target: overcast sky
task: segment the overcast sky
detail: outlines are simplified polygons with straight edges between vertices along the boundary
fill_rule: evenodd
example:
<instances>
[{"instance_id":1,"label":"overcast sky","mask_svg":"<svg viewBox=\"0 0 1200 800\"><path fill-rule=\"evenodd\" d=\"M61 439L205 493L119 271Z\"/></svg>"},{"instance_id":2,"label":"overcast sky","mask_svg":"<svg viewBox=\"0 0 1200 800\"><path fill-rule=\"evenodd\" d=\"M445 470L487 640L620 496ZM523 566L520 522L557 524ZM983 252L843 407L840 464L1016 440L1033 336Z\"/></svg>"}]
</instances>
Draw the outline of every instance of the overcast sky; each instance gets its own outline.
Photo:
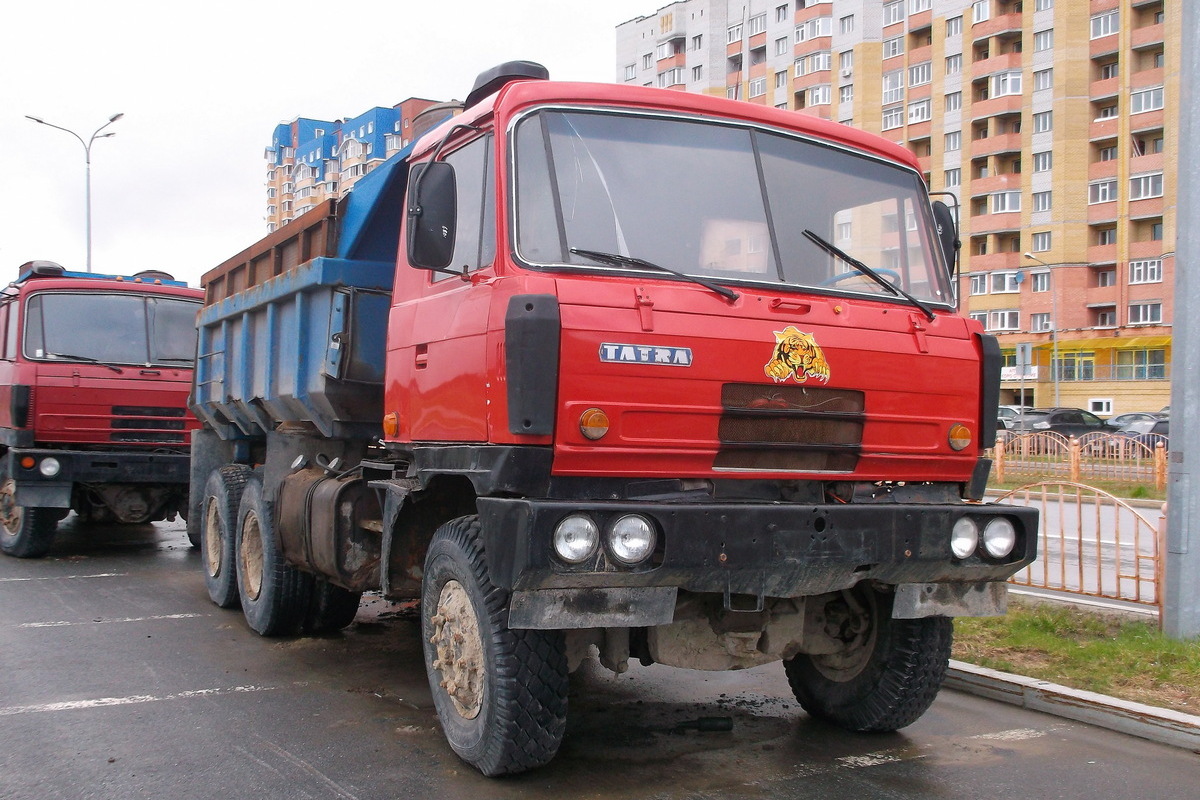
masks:
<instances>
[{"instance_id":1,"label":"overcast sky","mask_svg":"<svg viewBox=\"0 0 1200 800\"><path fill-rule=\"evenodd\" d=\"M85 140L115 112L124 114L92 148L92 236L94 272L127 274L143 269L163 269L197 286L200 275L265 235L265 149L276 124L301 116L330 120L354 116L374 106L391 106L411 96L439 99L464 98L478 73L505 60L528 59L547 65L552 79L612 82L615 72L615 25L634 17L655 13L657 0L459 0L455 2L264 0L38 0L8 3L0 20L0 145L4 154L0 196L0 278L11 279L22 262L44 258L81 271L85 265L85 148L73 136L24 119L27 114L75 131Z\"/></svg>"}]
</instances>

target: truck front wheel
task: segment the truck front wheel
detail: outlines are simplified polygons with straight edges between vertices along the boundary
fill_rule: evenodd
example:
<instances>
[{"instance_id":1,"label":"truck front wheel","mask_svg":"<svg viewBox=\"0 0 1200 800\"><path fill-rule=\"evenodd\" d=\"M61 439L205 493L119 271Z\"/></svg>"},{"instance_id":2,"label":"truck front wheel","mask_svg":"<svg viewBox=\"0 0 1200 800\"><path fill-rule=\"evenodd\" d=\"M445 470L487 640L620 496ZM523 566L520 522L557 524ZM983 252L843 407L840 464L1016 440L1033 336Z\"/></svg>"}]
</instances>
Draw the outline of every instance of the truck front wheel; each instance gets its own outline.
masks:
<instances>
[{"instance_id":1,"label":"truck front wheel","mask_svg":"<svg viewBox=\"0 0 1200 800\"><path fill-rule=\"evenodd\" d=\"M307 617L312 586L311 577L286 563L275 532L273 520L264 499L262 481L258 474L252 473L248 478L241 497L237 520L236 561L238 590L244 615L250 627L262 636L295 635L299 633Z\"/></svg>"},{"instance_id":2,"label":"truck front wheel","mask_svg":"<svg viewBox=\"0 0 1200 800\"><path fill-rule=\"evenodd\" d=\"M817 655L801 654L785 662L785 671L794 694L807 713L853 731L894 731L915 722L933 703L948 667L952 637L952 622L949 618L895 619L891 618L892 596L867 587L856 587L828 601L824 610L826 634L843 641L846 647L838 653Z\"/></svg>"},{"instance_id":3,"label":"truck front wheel","mask_svg":"<svg viewBox=\"0 0 1200 800\"><path fill-rule=\"evenodd\" d=\"M568 676L564 639L561 632L508 629L508 593L494 586L489 578L477 516L467 516L450 521L436 530L426 557L422 591L422 631L427 672L438 717L449 744L460 757L488 776L521 772L548 763L558 751L566 725Z\"/></svg>"},{"instance_id":4,"label":"truck front wheel","mask_svg":"<svg viewBox=\"0 0 1200 800\"><path fill-rule=\"evenodd\" d=\"M244 488L253 471L246 465L230 464L213 471L206 482L200 543L204 560L206 589L213 603L222 608L234 608L239 602L235 557L238 510Z\"/></svg>"},{"instance_id":5,"label":"truck front wheel","mask_svg":"<svg viewBox=\"0 0 1200 800\"><path fill-rule=\"evenodd\" d=\"M40 558L45 556L52 546L57 525L59 508L22 507L15 503L15 482L9 477L0 484L0 550L8 555L21 558Z\"/></svg>"}]
</instances>

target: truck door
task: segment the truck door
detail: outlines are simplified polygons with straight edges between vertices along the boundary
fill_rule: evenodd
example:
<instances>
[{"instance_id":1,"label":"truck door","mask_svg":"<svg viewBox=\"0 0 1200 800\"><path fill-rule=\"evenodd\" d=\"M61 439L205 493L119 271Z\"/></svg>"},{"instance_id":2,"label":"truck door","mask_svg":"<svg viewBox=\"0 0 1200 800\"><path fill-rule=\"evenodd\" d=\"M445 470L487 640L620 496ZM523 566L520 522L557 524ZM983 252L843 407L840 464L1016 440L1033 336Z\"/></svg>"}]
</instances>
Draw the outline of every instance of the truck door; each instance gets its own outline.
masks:
<instances>
[{"instance_id":1,"label":"truck door","mask_svg":"<svg viewBox=\"0 0 1200 800\"><path fill-rule=\"evenodd\" d=\"M457 227L453 259L449 268L458 274L411 269L402 263L389 331L386 410L400 412L400 439L412 441L487 442L487 375L486 344L491 289L486 281L472 281L463 277L481 271L490 272L496 256L495 192L492 136L480 136L451 152L444 160L454 166L457 197Z\"/></svg>"}]
</instances>

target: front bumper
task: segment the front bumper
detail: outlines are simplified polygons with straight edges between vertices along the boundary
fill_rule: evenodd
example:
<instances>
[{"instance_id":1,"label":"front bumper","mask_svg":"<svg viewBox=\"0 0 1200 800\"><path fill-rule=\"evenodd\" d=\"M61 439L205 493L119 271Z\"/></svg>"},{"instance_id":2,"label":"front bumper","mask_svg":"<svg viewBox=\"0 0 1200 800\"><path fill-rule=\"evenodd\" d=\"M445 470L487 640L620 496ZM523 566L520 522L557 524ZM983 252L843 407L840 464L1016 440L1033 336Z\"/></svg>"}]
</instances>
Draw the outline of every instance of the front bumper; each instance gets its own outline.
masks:
<instances>
[{"instance_id":1,"label":"front bumper","mask_svg":"<svg viewBox=\"0 0 1200 800\"><path fill-rule=\"evenodd\" d=\"M518 593L549 589L595 589L629 587L667 587L694 592L781 598L806 596L845 589L867 579L887 584L975 584L1004 581L1036 558L1038 510L991 504L877 504L807 505L780 503L718 502L687 503L603 502L494 498L477 500L492 583ZM609 522L631 512L649 517L657 527L661 546L648 564L632 568L622 567L601 551L582 565L569 566L555 557L551 540L556 524L569 514L582 512L591 515L603 532ZM981 550L963 560L955 558L950 551L950 533L956 521L963 516L974 517L982 528L991 517L1004 516L1012 523L1017 533L1015 549L1004 559L990 558Z\"/></svg>"},{"instance_id":2,"label":"front bumper","mask_svg":"<svg viewBox=\"0 0 1200 800\"><path fill-rule=\"evenodd\" d=\"M75 484L179 484L186 487L189 479L189 455L185 453L153 453L82 451L28 448L12 448L5 454L5 474L13 478L15 485L15 501L20 506L70 508L72 488ZM50 457L58 463L58 470L50 475L45 475L40 467ZM32 459L32 467L21 466L28 459Z\"/></svg>"}]
</instances>

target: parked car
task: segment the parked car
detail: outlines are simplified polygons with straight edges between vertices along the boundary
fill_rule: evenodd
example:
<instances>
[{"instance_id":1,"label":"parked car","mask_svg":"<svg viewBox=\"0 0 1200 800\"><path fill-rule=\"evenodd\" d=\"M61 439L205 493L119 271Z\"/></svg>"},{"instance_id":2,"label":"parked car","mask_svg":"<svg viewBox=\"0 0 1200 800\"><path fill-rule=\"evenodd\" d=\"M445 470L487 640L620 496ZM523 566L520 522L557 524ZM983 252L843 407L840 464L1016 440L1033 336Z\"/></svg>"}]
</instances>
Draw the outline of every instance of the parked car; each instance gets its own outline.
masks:
<instances>
[{"instance_id":1,"label":"parked car","mask_svg":"<svg viewBox=\"0 0 1200 800\"><path fill-rule=\"evenodd\" d=\"M1130 412L1112 417L1105 421L1106 426L1114 430L1120 430L1135 422L1144 421L1152 422L1162 418L1161 412Z\"/></svg>"},{"instance_id":2,"label":"parked car","mask_svg":"<svg viewBox=\"0 0 1200 800\"><path fill-rule=\"evenodd\" d=\"M1169 434L1169 419L1158 417L1152 419L1135 421L1116 433L1150 447L1154 447L1160 440L1166 443Z\"/></svg>"},{"instance_id":3,"label":"parked car","mask_svg":"<svg viewBox=\"0 0 1200 800\"><path fill-rule=\"evenodd\" d=\"M998 429L1011 429L1014 423L1023 413L1027 413L1034 410L1032 407L1012 405L1001 405L998 409Z\"/></svg>"},{"instance_id":4,"label":"parked car","mask_svg":"<svg viewBox=\"0 0 1200 800\"><path fill-rule=\"evenodd\" d=\"M1079 437L1086 433L1111 431L1100 418L1090 412L1074 408L1042 408L1027 412L1015 421L1011 428L1015 432L1034 432L1051 431L1067 436Z\"/></svg>"}]
</instances>

